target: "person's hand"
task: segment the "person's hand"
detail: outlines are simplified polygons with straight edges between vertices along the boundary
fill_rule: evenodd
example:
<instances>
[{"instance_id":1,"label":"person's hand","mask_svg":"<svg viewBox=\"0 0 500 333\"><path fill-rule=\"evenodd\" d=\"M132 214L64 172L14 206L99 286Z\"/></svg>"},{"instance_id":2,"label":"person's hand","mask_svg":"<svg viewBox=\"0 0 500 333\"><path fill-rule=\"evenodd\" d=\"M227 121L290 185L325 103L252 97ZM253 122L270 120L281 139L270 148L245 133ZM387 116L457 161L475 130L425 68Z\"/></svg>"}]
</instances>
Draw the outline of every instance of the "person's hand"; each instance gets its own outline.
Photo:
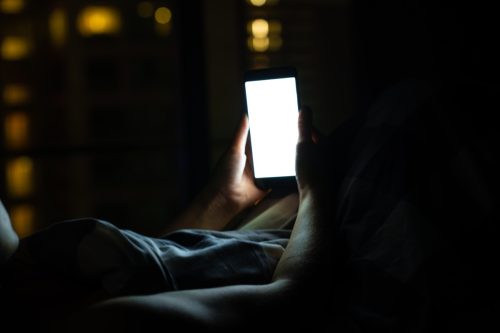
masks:
<instances>
[{"instance_id":1,"label":"person's hand","mask_svg":"<svg viewBox=\"0 0 500 333\"><path fill-rule=\"evenodd\" d=\"M310 109L302 108L299 114L298 126L299 132L296 159L296 175L300 197L300 202L298 212L288 244L274 272L273 281L286 281L305 296L312 295L320 295L319 298L327 295L332 277L332 234L334 223L334 207L330 187L330 177L325 161L325 153L323 149L319 134L312 125L312 115Z\"/></svg>"},{"instance_id":2,"label":"person's hand","mask_svg":"<svg viewBox=\"0 0 500 333\"><path fill-rule=\"evenodd\" d=\"M263 198L266 192L258 188L255 184L253 178L253 171L250 164L250 159L247 141L249 129L249 122L247 116L243 116L241 120L232 143L228 150L224 154L216 167L210 186L219 198L218 199L224 201L228 208L236 214L242 210L254 204Z\"/></svg>"},{"instance_id":3,"label":"person's hand","mask_svg":"<svg viewBox=\"0 0 500 333\"><path fill-rule=\"evenodd\" d=\"M319 145L320 137L319 133L314 128L312 122L312 111L308 108L302 108L300 112L298 121L299 135L297 146L296 163L296 175L300 196L311 193L317 195L322 195L326 191L328 175L325 169L325 164L323 160Z\"/></svg>"},{"instance_id":4,"label":"person's hand","mask_svg":"<svg viewBox=\"0 0 500 333\"><path fill-rule=\"evenodd\" d=\"M250 160L247 147L247 141L249 126L248 118L244 116L241 121L231 144L217 164L211 179L205 187L198 195L194 201L185 212L163 230L163 233L174 230L184 228L199 228L219 230L223 228L239 213L245 209L253 205L264 197L267 192L260 189L254 184L253 177L253 172L250 164Z\"/></svg>"}]
</instances>

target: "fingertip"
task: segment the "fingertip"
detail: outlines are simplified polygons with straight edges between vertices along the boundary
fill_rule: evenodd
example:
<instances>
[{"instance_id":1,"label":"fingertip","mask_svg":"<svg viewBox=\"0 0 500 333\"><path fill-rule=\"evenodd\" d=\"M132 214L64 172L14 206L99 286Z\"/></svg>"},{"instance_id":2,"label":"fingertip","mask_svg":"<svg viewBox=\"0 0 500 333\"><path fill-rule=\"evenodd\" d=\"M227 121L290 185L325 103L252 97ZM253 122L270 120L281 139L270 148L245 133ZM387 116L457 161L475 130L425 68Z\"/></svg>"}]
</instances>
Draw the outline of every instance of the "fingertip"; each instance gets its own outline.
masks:
<instances>
[{"instance_id":1,"label":"fingertip","mask_svg":"<svg viewBox=\"0 0 500 333\"><path fill-rule=\"evenodd\" d=\"M248 121L249 123L248 116L245 114L244 113L241 117L240 122L239 120L239 125L238 129L239 131L243 130L248 127Z\"/></svg>"},{"instance_id":2,"label":"fingertip","mask_svg":"<svg viewBox=\"0 0 500 333\"><path fill-rule=\"evenodd\" d=\"M242 153L244 152L248 134L249 126L249 122L248 118L246 114L243 114L240 121L238 128L235 134L235 136L233 140L233 148Z\"/></svg>"}]
</instances>

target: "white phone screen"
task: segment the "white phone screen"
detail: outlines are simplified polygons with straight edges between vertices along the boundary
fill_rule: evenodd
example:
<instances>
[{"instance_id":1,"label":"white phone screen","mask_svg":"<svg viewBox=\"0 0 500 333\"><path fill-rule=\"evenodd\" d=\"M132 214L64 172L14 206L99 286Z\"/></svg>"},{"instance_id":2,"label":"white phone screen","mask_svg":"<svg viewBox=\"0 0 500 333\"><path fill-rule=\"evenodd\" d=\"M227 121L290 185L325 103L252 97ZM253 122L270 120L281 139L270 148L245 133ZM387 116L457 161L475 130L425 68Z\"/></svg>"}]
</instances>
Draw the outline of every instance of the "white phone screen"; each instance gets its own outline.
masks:
<instances>
[{"instance_id":1,"label":"white phone screen","mask_svg":"<svg viewBox=\"0 0 500 333\"><path fill-rule=\"evenodd\" d=\"M284 78L250 81L245 82L247 109L250 127L251 145L253 158L254 174L256 178L265 178L295 176L295 166L296 146L298 138L298 99L295 77Z\"/></svg>"}]
</instances>

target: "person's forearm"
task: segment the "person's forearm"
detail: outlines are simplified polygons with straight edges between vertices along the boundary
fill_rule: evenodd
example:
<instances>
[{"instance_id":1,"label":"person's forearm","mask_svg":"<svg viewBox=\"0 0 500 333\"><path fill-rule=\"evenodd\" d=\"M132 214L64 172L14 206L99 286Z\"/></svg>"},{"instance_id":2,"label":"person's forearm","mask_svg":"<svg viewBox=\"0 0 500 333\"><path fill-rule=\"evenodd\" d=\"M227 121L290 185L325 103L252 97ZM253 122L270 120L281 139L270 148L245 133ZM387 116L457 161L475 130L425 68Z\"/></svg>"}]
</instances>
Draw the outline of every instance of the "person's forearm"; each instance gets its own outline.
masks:
<instances>
[{"instance_id":1,"label":"person's forearm","mask_svg":"<svg viewBox=\"0 0 500 333\"><path fill-rule=\"evenodd\" d=\"M288 245L277 266L274 273L273 280L285 279L299 283L308 282L310 278L318 278L314 276L320 274L324 276L331 274L331 254L333 234L332 236L333 225L331 208L328 204L324 195L320 195L310 192L306 192L301 195L299 210L295 224Z\"/></svg>"},{"instance_id":2,"label":"person's forearm","mask_svg":"<svg viewBox=\"0 0 500 333\"><path fill-rule=\"evenodd\" d=\"M300 300L291 301L287 292L289 288L286 281L278 281L265 285L239 285L202 289L175 291L143 296L131 296L118 298L99 303L73 315L67 322L61 322L58 332L107 332L114 331L135 333L152 330L159 327L179 328L185 330L202 329L206 331L232 331L244 329L259 329L263 327L273 327L283 329L292 319L283 322L281 318L290 315L298 305Z\"/></svg>"},{"instance_id":3,"label":"person's forearm","mask_svg":"<svg viewBox=\"0 0 500 333\"><path fill-rule=\"evenodd\" d=\"M302 193L301 202L296 223L288 246L278 265L271 283L260 285L238 285L222 287L169 292L147 296L137 296L120 298L103 302L76 314L71 319L68 324L73 332L86 332L90 329L96 332L107 332L111 329L119 329L124 332L138 332L151 327L179 326L185 329L189 328L211 330L258 329L265 325L283 329L297 328L298 325L331 317L320 316L330 309L324 305L320 298L331 301L330 284L318 282L322 278L328 278L331 273L330 251L332 238L330 234L333 225L329 207L318 199L326 196ZM196 207L190 212L194 212L200 208ZM288 320L282 320L286 315ZM63 331L69 331L66 326Z\"/></svg>"},{"instance_id":4,"label":"person's forearm","mask_svg":"<svg viewBox=\"0 0 500 333\"><path fill-rule=\"evenodd\" d=\"M221 230L237 213L237 207L232 207L225 198L214 190L206 188L199 194L186 210L171 223L166 226L162 231L162 235L175 230L190 228Z\"/></svg>"},{"instance_id":5,"label":"person's forearm","mask_svg":"<svg viewBox=\"0 0 500 333\"><path fill-rule=\"evenodd\" d=\"M103 302L77 314L68 322L72 332L86 332L90 329L96 332L106 332L117 327L124 332L140 332L148 327L178 326L185 329L190 328L216 330L242 328L260 328L264 325L275 325L282 330L284 325L291 329L300 324L318 321L320 312L330 309L320 300L324 296L326 300L331 296L329 283L320 283L321 278L328 278L331 273L331 260L330 256L332 223L327 205L318 199L325 196L302 193L300 206L296 222L288 245L275 271L272 282L262 285L239 285L222 287L169 292L147 296L137 296L120 298ZM187 214L195 213L201 208L194 206ZM275 319L288 316L285 322ZM205 210L201 209L203 215Z\"/></svg>"}]
</instances>

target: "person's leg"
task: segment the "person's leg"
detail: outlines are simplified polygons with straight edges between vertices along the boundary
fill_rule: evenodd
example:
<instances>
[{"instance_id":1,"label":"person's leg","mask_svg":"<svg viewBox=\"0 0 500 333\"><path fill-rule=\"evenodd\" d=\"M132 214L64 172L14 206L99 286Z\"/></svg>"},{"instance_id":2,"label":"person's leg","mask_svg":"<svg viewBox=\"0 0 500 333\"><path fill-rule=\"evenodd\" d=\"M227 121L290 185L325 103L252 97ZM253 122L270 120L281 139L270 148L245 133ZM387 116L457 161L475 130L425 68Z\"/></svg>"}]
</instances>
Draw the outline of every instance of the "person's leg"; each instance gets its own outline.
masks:
<instances>
[{"instance_id":1,"label":"person's leg","mask_svg":"<svg viewBox=\"0 0 500 333\"><path fill-rule=\"evenodd\" d=\"M12 304L6 297L3 285L4 269L7 262L17 250L19 243L19 239L12 227L9 216L0 199L0 318L2 318L1 323L2 327L9 327L11 322L10 313L8 310Z\"/></svg>"},{"instance_id":2,"label":"person's leg","mask_svg":"<svg viewBox=\"0 0 500 333\"><path fill-rule=\"evenodd\" d=\"M0 269L5 263L17 249L19 242L18 236L13 229L10 220L9 216L3 205L0 200Z\"/></svg>"}]
</instances>

